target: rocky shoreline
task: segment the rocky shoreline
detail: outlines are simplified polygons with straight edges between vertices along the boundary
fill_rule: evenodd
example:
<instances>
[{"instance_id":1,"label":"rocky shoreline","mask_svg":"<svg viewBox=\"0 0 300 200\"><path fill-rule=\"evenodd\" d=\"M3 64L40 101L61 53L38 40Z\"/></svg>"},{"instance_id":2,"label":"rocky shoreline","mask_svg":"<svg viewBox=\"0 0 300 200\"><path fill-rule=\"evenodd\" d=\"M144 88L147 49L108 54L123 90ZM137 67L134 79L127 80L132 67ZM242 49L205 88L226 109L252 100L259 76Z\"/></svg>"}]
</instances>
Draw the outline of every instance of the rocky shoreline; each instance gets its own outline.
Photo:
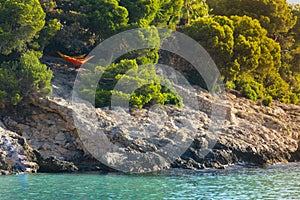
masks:
<instances>
[{"instance_id":1,"label":"rocky shoreline","mask_svg":"<svg viewBox=\"0 0 300 200\"><path fill-rule=\"evenodd\" d=\"M145 172L149 170L158 170L162 168L183 168L187 169L224 168L228 165L243 162L260 166L282 162L295 162L300 161L300 107L276 102L269 108L241 97L236 93L227 93L225 106L219 108L225 112L225 121L217 126L210 127L211 119L209 113L209 104L213 102L211 96L203 92L199 92L200 111L192 111L186 107L180 108L167 106L162 109L161 116L165 116L165 121L158 133L159 136L145 136L149 130L154 128L149 123L155 123L152 111L144 110L131 112L132 121L122 121L120 117L125 118L124 110L97 109L96 118L108 139L119 148L121 152L127 155L140 157L140 161L147 162L151 169L139 164L137 160L128 162L114 161L115 166L129 166L124 171L132 171L132 166L138 166L135 172ZM11 174L23 172L33 173L38 172L54 172L93 171L97 170L108 171L114 170L106 166L113 162L103 155L99 160L93 153L96 147L87 146L79 131L74 123L74 111L70 102L71 92L77 71L61 61L57 62L55 58L47 59L47 64L53 71L55 76L52 81L53 89L53 96L48 99L32 99L16 108L1 113L0 126L0 174ZM191 145L183 151L180 158L165 160L159 149L168 144L180 146L182 144L173 135L179 132L178 138L185 138L186 141L191 140ZM188 121L192 121L194 129L193 138L182 129ZM135 126L134 122L144 127L139 133L139 137L132 137L131 127ZM91 129L94 125L88 125Z\"/></svg>"}]
</instances>

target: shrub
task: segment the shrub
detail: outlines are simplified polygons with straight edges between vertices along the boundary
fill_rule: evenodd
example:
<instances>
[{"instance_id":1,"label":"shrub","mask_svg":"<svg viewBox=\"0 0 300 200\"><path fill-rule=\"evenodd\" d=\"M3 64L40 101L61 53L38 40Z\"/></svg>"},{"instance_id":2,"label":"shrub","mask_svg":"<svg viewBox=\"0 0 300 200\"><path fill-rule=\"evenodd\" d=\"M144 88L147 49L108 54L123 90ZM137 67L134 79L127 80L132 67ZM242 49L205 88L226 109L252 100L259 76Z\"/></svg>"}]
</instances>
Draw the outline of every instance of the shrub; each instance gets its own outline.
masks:
<instances>
[{"instance_id":1,"label":"shrub","mask_svg":"<svg viewBox=\"0 0 300 200\"><path fill-rule=\"evenodd\" d=\"M3 63L1 64L0 73L0 104L6 104L11 103L14 105L18 103L21 99L21 95L20 97L21 92L21 88L20 88L18 83L18 79L15 73L15 69L17 68L17 63ZM10 68L5 66L8 66L9 64Z\"/></svg>"},{"instance_id":2,"label":"shrub","mask_svg":"<svg viewBox=\"0 0 300 200\"><path fill-rule=\"evenodd\" d=\"M100 66L95 68L95 70L91 73L86 74L82 76L82 83L78 91L81 98L82 98L91 102L95 99L95 106L100 107L111 106L111 99L113 94L114 100L121 102L128 102L130 107L140 108L144 108L155 104L159 104L163 105L168 104L172 104L178 106L182 106L182 99L171 86L171 83L156 75L153 65L145 65L139 67L136 60L129 60L122 60L118 63L112 64L106 68ZM95 74L101 75L98 85L90 87L91 83L90 80L95 80ZM94 98L92 89L96 91Z\"/></svg>"},{"instance_id":3,"label":"shrub","mask_svg":"<svg viewBox=\"0 0 300 200\"><path fill-rule=\"evenodd\" d=\"M50 83L52 76L52 72L48 69L46 65L40 63L39 58L37 53L33 51L28 51L22 55L20 59L15 61L3 62L1 63L0 74L0 104L11 104L15 105L23 99L34 95L43 96L48 95L52 90Z\"/></svg>"},{"instance_id":4,"label":"shrub","mask_svg":"<svg viewBox=\"0 0 300 200\"><path fill-rule=\"evenodd\" d=\"M227 81L225 84L225 88L228 90L234 89L236 87L234 82L232 81Z\"/></svg>"},{"instance_id":5,"label":"shrub","mask_svg":"<svg viewBox=\"0 0 300 200\"><path fill-rule=\"evenodd\" d=\"M273 100L271 96L266 96L268 97L263 98L262 103L264 106L271 106L272 102L272 100Z\"/></svg>"},{"instance_id":6,"label":"shrub","mask_svg":"<svg viewBox=\"0 0 300 200\"><path fill-rule=\"evenodd\" d=\"M299 99L297 95L295 93L291 93L290 96L290 103L298 105L297 104L299 103Z\"/></svg>"},{"instance_id":7,"label":"shrub","mask_svg":"<svg viewBox=\"0 0 300 200\"><path fill-rule=\"evenodd\" d=\"M33 40L40 30L44 27L45 21L45 13L42 8L40 2L37 0L20 0L16 1L0 0L0 48L0 53L4 55L8 55L14 51L23 52L27 49L27 43Z\"/></svg>"},{"instance_id":8,"label":"shrub","mask_svg":"<svg viewBox=\"0 0 300 200\"><path fill-rule=\"evenodd\" d=\"M285 103L290 103L290 94L291 92L288 83L285 82L278 73L273 73L275 74L268 74L264 80L264 85L266 89L267 94L273 97L273 99L275 99L281 101Z\"/></svg>"},{"instance_id":9,"label":"shrub","mask_svg":"<svg viewBox=\"0 0 300 200\"><path fill-rule=\"evenodd\" d=\"M240 77L242 78L238 79L236 86L238 90L240 90L242 93L242 95L254 101L256 101L262 97L264 90L264 89L263 85L257 82L251 78L249 77Z\"/></svg>"}]
</instances>

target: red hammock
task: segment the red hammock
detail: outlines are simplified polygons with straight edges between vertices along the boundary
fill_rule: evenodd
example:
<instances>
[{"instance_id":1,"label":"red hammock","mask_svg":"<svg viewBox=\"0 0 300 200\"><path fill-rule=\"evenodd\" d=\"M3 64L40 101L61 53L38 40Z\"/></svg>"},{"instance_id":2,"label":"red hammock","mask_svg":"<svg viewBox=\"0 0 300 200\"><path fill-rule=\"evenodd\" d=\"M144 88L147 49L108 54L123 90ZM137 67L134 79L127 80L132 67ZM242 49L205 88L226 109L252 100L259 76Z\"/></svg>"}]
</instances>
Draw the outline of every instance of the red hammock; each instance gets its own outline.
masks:
<instances>
[{"instance_id":1,"label":"red hammock","mask_svg":"<svg viewBox=\"0 0 300 200\"><path fill-rule=\"evenodd\" d=\"M57 53L64 59L72 64L77 67L78 67L92 59L95 56L91 56L83 58L77 58L66 55L58 51Z\"/></svg>"}]
</instances>

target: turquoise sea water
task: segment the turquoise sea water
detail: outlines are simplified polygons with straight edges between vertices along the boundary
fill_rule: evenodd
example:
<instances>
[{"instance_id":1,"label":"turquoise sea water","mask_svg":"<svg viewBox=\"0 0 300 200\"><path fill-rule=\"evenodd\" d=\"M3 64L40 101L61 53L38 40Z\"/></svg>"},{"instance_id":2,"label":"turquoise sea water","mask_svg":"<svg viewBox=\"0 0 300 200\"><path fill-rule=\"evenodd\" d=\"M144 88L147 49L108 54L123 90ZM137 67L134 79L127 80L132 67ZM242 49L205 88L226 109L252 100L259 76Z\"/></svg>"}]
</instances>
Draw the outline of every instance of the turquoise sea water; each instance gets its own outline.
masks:
<instances>
[{"instance_id":1,"label":"turquoise sea water","mask_svg":"<svg viewBox=\"0 0 300 200\"><path fill-rule=\"evenodd\" d=\"M246 168L236 167L225 170L204 170L200 171L178 170L170 170L156 173L141 175L128 175L112 173L106 174L99 174L95 173L91 174L26 174L10 176L0 176L0 200L37 199L49 199L53 200L70 199L74 200L95 199L300 199L300 164L293 163L273 166L265 168Z\"/></svg>"}]
</instances>

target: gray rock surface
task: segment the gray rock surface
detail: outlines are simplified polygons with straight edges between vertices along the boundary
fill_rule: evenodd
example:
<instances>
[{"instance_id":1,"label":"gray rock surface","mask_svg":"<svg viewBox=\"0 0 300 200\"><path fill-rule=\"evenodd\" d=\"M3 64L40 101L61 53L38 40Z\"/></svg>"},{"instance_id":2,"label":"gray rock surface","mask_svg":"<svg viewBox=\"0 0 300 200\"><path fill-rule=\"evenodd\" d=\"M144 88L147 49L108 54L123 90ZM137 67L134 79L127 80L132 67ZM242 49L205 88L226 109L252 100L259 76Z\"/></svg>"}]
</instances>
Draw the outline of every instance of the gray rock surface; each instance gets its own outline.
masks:
<instances>
[{"instance_id":1,"label":"gray rock surface","mask_svg":"<svg viewBox=\"0 0 300 200\"><path fill-rule=\"evenodd\" d=\"M23 172L37 172L38 166L36 158L32 148L28 144L24 138L13 132L6 130L2 122L0 122L0 174L13 174Z\"/></svg>"},{"instance_id":2,"label":"gray rock surface","mask_svg":"<svg viewBox=\"0 0 300 200\"><path fill-rule=\"evenodd\" d=\"M266 107L243 98L237 98L234 94L227 94L228 104L231 108L234 116L233 123L222 126L215 130L221 132L213 149L208 149L209 153L203 157L202 152L210 138L196 138L191 146L173 165L173 167L190 168L190 169L210 167L223 168L227 165L238 163L245 163L259 165L273 164L281 162L300 161L299 157L300 153L299 149L300 129L299 125L300 119L300 107L295 105L291 105L275 102L272 107ZM206 134L211 132L207 130Z\"/></svg>"}]
</instances>

